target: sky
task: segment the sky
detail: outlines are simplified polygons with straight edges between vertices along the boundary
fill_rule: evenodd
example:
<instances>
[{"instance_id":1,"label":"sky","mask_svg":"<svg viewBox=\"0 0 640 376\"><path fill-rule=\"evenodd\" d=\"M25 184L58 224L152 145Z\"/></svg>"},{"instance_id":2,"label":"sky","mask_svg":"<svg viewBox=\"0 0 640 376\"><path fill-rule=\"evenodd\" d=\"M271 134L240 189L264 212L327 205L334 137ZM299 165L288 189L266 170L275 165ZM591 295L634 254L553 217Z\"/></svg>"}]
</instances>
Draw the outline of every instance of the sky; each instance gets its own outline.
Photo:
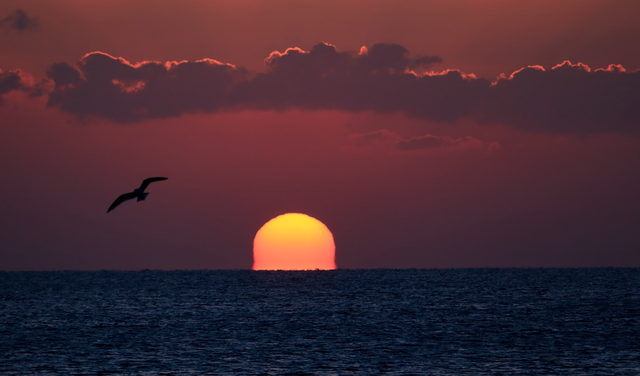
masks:
<instances>
[{"instance_id":1,"label":"sky","mask_svg":"<svg viewBox=\"0 0 640 376\"><path fill-rule=\"evenodd\" d=\"M640 50L638 46L640 2L610 0L368 1L293 1L237 0L231 1L3 0L0 11L0 270L251 269L253 237L266 221L285 213L303 213L322 221L334 234L337 268L594 267L640 267ZM127 202L106 215L106 210L118 195L135 189L144 178L163 175L170 179L150 185L145 202Z\"/></svg>"}]
</instances>

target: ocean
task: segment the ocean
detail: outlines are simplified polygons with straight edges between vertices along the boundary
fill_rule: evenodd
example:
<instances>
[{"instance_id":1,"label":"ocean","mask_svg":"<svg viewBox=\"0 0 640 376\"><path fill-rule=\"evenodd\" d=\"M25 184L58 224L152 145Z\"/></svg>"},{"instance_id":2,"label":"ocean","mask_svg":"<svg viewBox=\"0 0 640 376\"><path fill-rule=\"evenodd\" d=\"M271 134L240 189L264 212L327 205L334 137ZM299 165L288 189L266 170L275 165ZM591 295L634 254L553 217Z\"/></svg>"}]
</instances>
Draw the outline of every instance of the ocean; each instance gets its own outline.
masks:
<instances>
[{"instance_id":1,"label":"ocean","mask_svg":"<svg viewBox=\"0 0 640 376\"><path fill-rule=\"evenodd\" d=\"M356 375L640 375L640 268L605 268L601 269L477 269L285 271L190 271L0 272L0 375L105 375L109 374L164 375Z\"/></svg>"}]
</instances>

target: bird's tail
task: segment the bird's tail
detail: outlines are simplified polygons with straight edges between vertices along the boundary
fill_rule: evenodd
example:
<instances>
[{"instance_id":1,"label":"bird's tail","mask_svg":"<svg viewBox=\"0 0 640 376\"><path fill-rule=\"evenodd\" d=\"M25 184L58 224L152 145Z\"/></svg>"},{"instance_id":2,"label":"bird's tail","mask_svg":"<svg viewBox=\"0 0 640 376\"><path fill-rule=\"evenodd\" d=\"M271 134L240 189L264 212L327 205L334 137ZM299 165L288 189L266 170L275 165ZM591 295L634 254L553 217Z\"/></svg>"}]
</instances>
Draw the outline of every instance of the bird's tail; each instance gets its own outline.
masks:
<instances>
[{"instance_id":1,"label":"bird's tail","mask_svg":"<svg viewBox=\"0 0 640 376\"><path fill-rule=\"evenodd\" d=\"M143 193L137 197L137 202L145 200L149 193L145 192L146 193Z\"/></svg>"}]
</instances>

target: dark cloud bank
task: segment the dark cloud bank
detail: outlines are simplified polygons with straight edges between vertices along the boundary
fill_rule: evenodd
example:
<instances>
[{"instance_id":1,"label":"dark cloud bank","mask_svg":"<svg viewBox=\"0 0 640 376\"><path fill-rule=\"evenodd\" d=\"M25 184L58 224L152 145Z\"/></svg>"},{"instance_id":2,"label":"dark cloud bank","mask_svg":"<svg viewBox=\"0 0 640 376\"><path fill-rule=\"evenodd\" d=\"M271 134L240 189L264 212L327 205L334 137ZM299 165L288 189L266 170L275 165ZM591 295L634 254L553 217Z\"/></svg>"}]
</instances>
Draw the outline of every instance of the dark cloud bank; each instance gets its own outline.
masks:
<instances>
[{"instance_id":1,"label":"dark cloud bank","mask_svg":"<svg viewBox=\"0 0 640 376\"><path fill-rule=\"evenodd\" d=\"M135 64L98 52L86 55L74 67L64 63L53 64L47 75L55 84L49 95L49 105L84 118L97 116L123 123L176 116L190 112L211 112L248 109L283 110L288 108L329 109L352 111L404 112L409 116L436 121L453 121L462 117L468 117L480 122L497 122L530 131L589 134L607 132L637 134L640 127L640 71L627 72L620 66L612 65L605 69L592 70L585 65L565 62L549 70L536 66L530 66L492 81L450 70L439 73L424 73L433 64L441 61L440 57L430 56L411 57L405 48L396 44L376 44L357 53L337 51L334 46L320 43L307 52L296 48L272 53L265 61L268 69L263 73L253 73L241 68L211 60L162 63L150 62ZM414 141L427 144L431 140Z\"/></svg>"}]
</instances>

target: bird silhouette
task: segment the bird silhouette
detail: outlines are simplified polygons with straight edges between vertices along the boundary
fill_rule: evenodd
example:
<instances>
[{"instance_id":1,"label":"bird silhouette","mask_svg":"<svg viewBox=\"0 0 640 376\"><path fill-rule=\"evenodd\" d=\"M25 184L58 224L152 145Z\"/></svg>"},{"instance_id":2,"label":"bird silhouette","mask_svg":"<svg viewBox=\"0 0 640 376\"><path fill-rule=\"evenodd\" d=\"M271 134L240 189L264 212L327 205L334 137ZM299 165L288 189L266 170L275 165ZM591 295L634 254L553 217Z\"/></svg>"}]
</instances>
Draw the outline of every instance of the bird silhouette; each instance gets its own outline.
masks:
<instances>
[{"instance_id":1,"label":"bird silhouette","mask_svg":"<svg viewBox=\"0 0 640 376\"><path fill-rule=\"evenodd\" d=\"M137 201L142 201L146 198L149 193L144 192L148 185L153 182L167 180L167 177L152 177L150 178L144 179L140 187L133 190L133 192L123 194L118 197L110 206L107 211L107 213L111 211L117 207L117 206L126 201L137 197Z\"/></svg>"}]
</instances>

